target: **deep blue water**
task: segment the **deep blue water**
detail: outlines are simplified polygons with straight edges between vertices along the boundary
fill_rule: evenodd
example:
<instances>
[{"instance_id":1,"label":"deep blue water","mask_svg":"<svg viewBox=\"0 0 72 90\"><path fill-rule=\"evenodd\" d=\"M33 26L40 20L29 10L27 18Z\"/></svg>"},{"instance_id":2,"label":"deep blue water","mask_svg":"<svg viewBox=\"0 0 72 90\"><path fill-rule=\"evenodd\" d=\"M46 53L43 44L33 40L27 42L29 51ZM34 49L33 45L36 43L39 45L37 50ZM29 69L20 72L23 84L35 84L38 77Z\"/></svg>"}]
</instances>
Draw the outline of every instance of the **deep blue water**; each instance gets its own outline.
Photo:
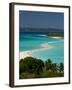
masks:
<instances>
[{"instance_id":1,"label":"deep blue water","mask_svg":"<svg viewBox=\"0 0 72 90\"><path fill-rule=\"evenodd\" d=\"M20 33L19 37L20 35L19 40L19 49L20 51L24 51L38 49L42 48L41 45L41 44L46 43L47 43L52 46L52 48L45 50L36 52L32 54L32 57L38 58L43 60L44 61L45 61L50 58L53 62L57 63L64 62L64 39L57 39L49 37L42 33L27 33L23 32L25 33L21 32Z\"/></svg>"}]
</instances>

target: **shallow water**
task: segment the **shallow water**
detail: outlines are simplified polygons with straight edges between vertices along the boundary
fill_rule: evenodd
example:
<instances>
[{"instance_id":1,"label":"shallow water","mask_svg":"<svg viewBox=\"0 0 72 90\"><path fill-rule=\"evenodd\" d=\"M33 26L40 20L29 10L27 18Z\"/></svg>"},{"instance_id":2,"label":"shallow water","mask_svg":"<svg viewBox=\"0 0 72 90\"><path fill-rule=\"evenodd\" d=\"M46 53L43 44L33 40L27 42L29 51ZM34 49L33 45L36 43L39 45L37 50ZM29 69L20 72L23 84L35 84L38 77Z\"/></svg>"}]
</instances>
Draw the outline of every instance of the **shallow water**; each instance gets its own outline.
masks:
<instances>
[{"instance_id":1,"label":"shallow water","mask_svg":"<svg viewBox=\"0 0 72 90\"><path fill-rule=\"evenodd\" d=\"M40 34L36 33L36 34L31 33L33 34L29 33L31 34L27 33L20 33L19 44L19 50L21 51L25 51L37 49L43 48L41 46L41 44L45 43L49 43L47 44L51 45L52 48L48 48L47 50L39 51L32 54L33 57L41 59L44 61L45 61L50 58L54 63L57 63L64 62L64 39L57 39L53 38Z\"/></svg>"}]
</instances>

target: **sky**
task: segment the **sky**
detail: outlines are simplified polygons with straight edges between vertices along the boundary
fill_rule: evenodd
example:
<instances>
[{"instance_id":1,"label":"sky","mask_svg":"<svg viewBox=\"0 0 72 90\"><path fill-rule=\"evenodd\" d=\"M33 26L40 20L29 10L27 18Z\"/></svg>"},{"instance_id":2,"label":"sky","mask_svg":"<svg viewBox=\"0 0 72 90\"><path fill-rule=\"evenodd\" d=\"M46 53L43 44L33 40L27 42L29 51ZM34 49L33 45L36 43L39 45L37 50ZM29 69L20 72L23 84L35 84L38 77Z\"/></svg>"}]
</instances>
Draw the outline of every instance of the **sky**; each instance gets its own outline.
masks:
<instances>
[{"instance_id":1,"label":"sky","mask_svg":"<svg viewBox=\"0 0 72 90\"><path fill-rule=\"evenodd\" d=\"M47 12L33 11L19 11L19 24L20 28L27 28L25 27L34 28L51 28L64 29L64 13L54 12Z\"/></svg>"}]
</instances>

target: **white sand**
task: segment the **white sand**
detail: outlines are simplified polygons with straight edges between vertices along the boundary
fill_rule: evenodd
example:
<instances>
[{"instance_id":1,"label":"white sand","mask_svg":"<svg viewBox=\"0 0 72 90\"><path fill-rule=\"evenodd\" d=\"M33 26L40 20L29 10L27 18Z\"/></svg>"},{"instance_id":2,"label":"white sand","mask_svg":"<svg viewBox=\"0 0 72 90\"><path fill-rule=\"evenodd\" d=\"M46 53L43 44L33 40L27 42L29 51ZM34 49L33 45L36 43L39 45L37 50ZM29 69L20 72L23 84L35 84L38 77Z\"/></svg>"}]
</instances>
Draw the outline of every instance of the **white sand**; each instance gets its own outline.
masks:
<instances>
[{"instance_id":1,"label":"white sand","mask_svg":"<svg viewBox=\"0 0 72 90\"><path fill-rule=\"evenodd\" d=\"M43 43L45 44L41 44L41 48L39 49L35 49L33 50L20 52L20 59L21 59L32 56L32 54L36 52L41 51L52 48L52 46L51 46L47 43Z\"/></svg>"},{"instance_id":2,"label":"white sand","mask_svg":"<svg viewBox=\"0 0 72 90\"><path fill-rule=\"evenodd\" d=\"M51 37L57 39L63 38L61 37Z\"/></svg>"},{"instance_id":3,"label":"white sand","mask_svg":"<svg viewBox=\"0 0 72 90\"><path fill-rule=\"evenodd\" d=\"M32 53L31 51L23 51L25 52L20 52L20 59L27 58L25 57L29 57L33 54Z\"/></svg>"}]
</instances>

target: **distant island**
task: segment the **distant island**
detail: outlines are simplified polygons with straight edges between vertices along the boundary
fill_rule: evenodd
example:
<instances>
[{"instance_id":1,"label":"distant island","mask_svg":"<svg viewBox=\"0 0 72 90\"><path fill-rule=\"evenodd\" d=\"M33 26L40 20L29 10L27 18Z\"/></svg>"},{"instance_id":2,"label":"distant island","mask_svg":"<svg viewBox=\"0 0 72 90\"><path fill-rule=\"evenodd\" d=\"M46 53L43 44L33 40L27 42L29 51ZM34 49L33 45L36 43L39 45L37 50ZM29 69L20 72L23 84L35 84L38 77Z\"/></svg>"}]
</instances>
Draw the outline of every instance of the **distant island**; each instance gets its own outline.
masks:
<instances>
[{"instance_id":1,"label":"distant island","mask_svg":"<svg viewBox=\"0 0 72 90\"><path fill-rule=\"evenodd\" d=\"M50 32L64 32L64 30L63 29L55 28L34 28L26 27L24 28L20 27L20 32L41 32L45 33Z\"/></svg>"},{"instance_id":2,"label":"distant island","mask_svg":"<svg viewBox=\"0 0 72 90\"><path fill-rule=\"evenodd\" d=\"M28 28L20 28L20 32L31 33L39 33L44 34L50 37L62 37L63 39L64 35L64 30L63 29L53 28L32 28L26 27Z\"/></svg>"},{"instance_id":3,"label":"distant island","mask_svg":"<svg viewBox=\"0 0 72 90\"><path fill-rule=\"evenodd\" d=\"M53 32L46 34L50 37L59 37L64 38L64 34L62 33L56 33L58 32L52 33Z\"/></svg>"}]
</instances>

